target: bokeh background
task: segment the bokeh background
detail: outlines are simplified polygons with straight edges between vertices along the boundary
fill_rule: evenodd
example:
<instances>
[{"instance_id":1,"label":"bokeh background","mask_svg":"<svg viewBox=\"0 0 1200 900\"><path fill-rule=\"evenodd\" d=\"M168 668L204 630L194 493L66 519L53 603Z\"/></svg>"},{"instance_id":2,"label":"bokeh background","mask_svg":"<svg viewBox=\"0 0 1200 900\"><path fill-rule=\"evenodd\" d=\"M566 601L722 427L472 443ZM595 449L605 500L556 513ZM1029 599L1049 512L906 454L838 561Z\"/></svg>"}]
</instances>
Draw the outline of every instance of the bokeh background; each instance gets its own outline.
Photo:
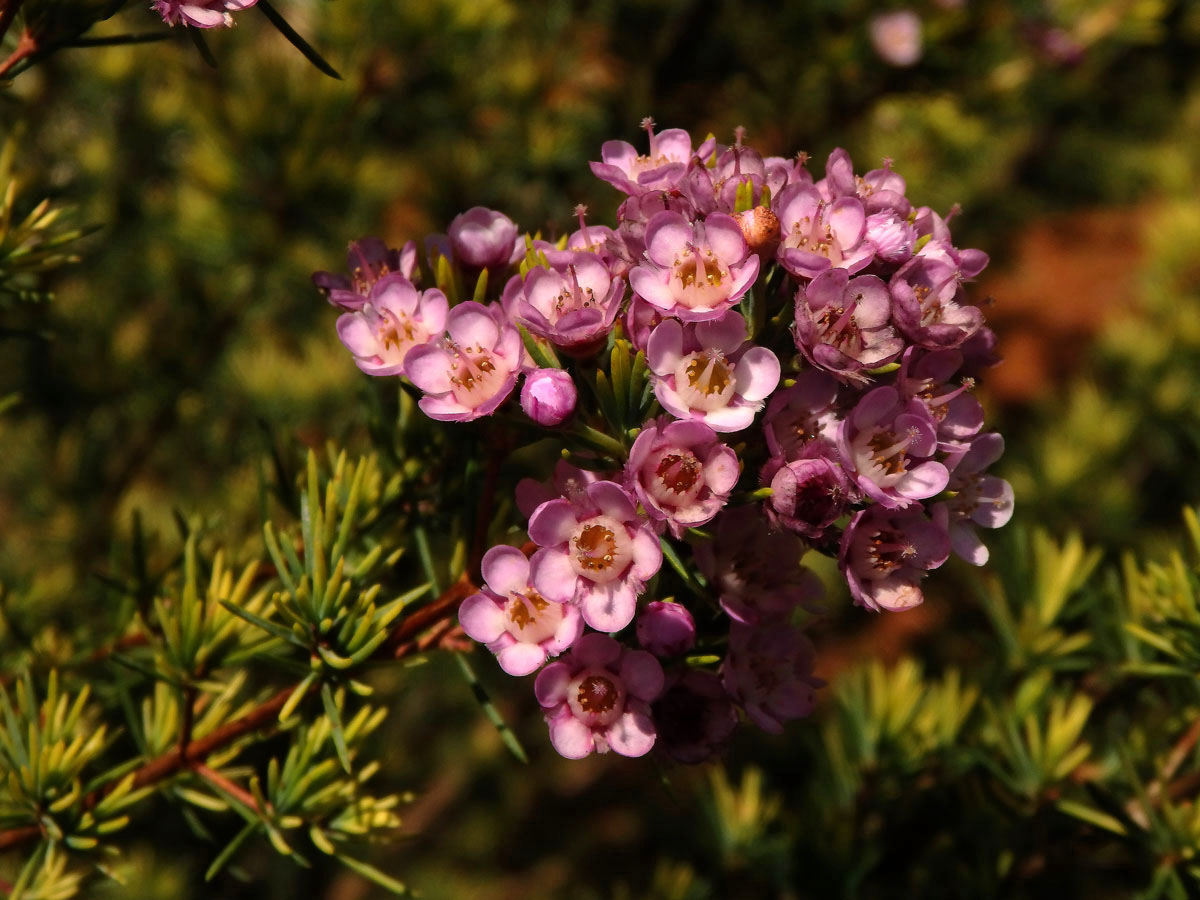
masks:
<instances>
[{"instance_id":1,"label":"bokeh background","mask_svg":"<svg viewBox=\"0 0 1200 900\"><path fill-rule=\"evenodd\" d=\"M102 226L79 246L83 261L54 277L54 300L9 309L0 336L0 396L18 391L21 400L0 414L0 582L20 587L35 611L23 626L45 643L67 642L105 615L106 589L97 576L138 510L164 556L177 548L176 511L238 536L258 531L262 467L332 439L354 450L369 445L363 418L375 391L336 340L333 311L310 286L314 269L340 270L347 241L376 233L393 245L445 228L454 214L476 204L502 209L527 230L570 231L574 205L586 202L593 222L610 221L621 197L587 171L605 139L641 140L640 118L728 141L739 124L763 153L809 152L818 177L830 149L846 146L862 171L891 156L914 200L944 212L957 203L956 244L986 249L993 262L974 289L1006 357L980 390L991 421L1009 443L997 471L1017 488L1015 531L1034 523L1107 549L1151 552L1200 493L1200 5L1182 0L926 0L909 5L922 24L919 60L899 67L871 40L871 18L901 4L840 0L773 3L715 0L327 0L279 2L279 8L344 76L339 82L319 74L252 9L208 42L220 66L209 68L181 32L162 44L63 51L20 77L0 97L0 137L18 137L15 169L29 204L44 196L71 207L71 221ZM601 757L569 764L551 751L530 693L483 657L475 667L532 756L527 767L510 757L448 658L377 677L397 702L378 741L388 788L414 792L399 841L376 849L371 860L431 898L991 896L970 873L1006 836L978 836L967 849L933 827L954 800L935 794L897 809L884 789L837 822L806 819L812 795L837 791L819 715L776 737L741 735L726 765L690 771ZM265 847L247 850L239 870L202 883L214 851L169 814L126 836L125 885L100 885L95 896L151 898L373 898L379 890L335 865L303 872ZM820 674L834 682L868 659L969 663L987 647L970 637L983 619L964 566L931 579L926 607L902 616L878 618L835 596L817 635ZM1092 871L1052 855L1011 896L1127 896L1120 864ZM133 4L99 33L155 31L158 17ZM925 883L920 870L943 872L958 853L963 882ZM1016 538L996 536L993 567L1010 566ZM888 836L865 855L854 835Z\"/></svg>"}]
</instances>

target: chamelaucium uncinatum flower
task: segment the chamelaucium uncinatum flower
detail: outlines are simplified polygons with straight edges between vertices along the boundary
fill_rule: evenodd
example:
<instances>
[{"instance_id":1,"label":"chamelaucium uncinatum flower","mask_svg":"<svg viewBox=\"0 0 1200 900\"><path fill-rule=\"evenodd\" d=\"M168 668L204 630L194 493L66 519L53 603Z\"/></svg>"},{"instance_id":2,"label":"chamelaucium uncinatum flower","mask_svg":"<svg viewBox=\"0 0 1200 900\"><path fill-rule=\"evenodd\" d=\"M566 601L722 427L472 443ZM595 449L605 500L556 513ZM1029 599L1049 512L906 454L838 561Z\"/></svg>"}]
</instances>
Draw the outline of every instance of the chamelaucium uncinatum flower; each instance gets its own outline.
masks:
<instances>
[{"instance_id":1,"label":"chamelaucium uncinatum flower","mask_svg":"<svg viewBox=\"0 0 1200 900\"><path fill-rule=\"evenodd\" d=\"M730 146L644 121L649 147L607 141L591 171L624 195L614 222L589 222L581 205L567 226L523 230L502 212L477 206L458 215L446 230L395 249L372 237L350 244L348 274L318 273L313 281L340 311L336 332L364 374L401 379L401 389L440 427L483 435L499 496L495 521L478 523L487 545L459 614L465 633L488 647L508 675L531 678L556 750L571 759L612 750L630 757L657 750L677 762L699 762L723 751L740 721L774 732L813 709L822 682L806 626L842 597L873 612L905 610L923 602L925 577L953 553L978 566L988 558L979 529L1002 527L1013 514L1013 489L987 469L1003 454L1004 438L984 429L984 411L972 393L982 372L995 363L994 338L970 296L970 283L988 263L986 253L954 246L947 216L915 203L890 159L861 175L844 149L831 152L821 178L808 171L807 156L763 157L738 129ZM872 39L890 65L908 65L920 48L904 12L872 22ZM835 559L843 586L824 584L805 563L818 553Z\"/></svg>"}]
</instances>

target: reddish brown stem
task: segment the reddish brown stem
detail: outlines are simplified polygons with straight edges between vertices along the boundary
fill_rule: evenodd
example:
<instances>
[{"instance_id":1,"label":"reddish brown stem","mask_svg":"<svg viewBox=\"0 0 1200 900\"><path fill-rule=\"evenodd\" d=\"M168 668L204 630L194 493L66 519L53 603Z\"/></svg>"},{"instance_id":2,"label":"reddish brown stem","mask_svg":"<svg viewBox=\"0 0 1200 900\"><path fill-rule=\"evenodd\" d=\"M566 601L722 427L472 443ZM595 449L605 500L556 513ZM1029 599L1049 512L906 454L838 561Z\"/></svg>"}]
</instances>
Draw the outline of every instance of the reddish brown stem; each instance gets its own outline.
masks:
<instances>
[{"instance_id":1,"label":"reddish brown stem","mask_svg":"<svg viewBox=\"0 0 1200 900\"><path fill-rule=\"evenodd\" d=\"M6 60L0 63L0 78L4 78L13 67L23 60L33 55L39 49L38 40L26 29L21 34L16 47ZM11 21L0 23L4 27L0 31L0 37L8 28ZM14 0L11 6L5 9L12 9L14 16L16 8L19 4Z\"/></svg>"}]
</instances>

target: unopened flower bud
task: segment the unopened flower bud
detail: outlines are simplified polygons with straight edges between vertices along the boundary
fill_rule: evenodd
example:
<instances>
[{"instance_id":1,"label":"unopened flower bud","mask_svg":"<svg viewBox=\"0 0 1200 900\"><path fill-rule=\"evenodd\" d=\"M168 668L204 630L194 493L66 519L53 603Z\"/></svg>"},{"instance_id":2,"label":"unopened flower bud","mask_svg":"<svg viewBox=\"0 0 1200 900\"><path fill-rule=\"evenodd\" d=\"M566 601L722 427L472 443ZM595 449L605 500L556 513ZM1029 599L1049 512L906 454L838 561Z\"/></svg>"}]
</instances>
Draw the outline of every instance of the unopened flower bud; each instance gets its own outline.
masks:
<instances>
[{"instance_id":1,"label":"unopened flower bud","mask_svg":"<svg viewBox=\"0 0 1200 900\"><path fill-rule=\"evenodd\" d=\"M881 13L871 19L868 26L872 45L880 59L890 65L897 67L907 67L913 65L921 59L923 49L921 20L913 11L906 9L891 12Z\"/></svg>"},{"instance_id":2,"label":"unopened flower bud","mask_svg":"<svg viewBox=\"0 0 1200 900\"><path fill-rule=\"evenodd\" d=\"M517 235L517 227L508 217L499 212L482 207L475 207L454 217L447 232L455 262L475 268L505 265L512 259Z\"/></svg>"},{"instance_id":3,"label":"unopened flower bud","mask_svg":"<svg viewBox=\"0 0 1200 900\"><path fill-rule=\"evenodd\" d=\"M688 610L680 603L656 601L649 604L638 618L636 628L639 644L646 650L659 657L672 657L681 655L692 649L695 643L696 631L694 619Z\"/></svg>"},{"instance_id":4,"label":"unopened flower bud","mask_svg":"<svg viewBox=\"0 0 1200 900\"><path fill-rule=\"evenodd\" d=\"M751 252L763 257L773 256L780 242L781 228L778 216L767 206L758 206L734 215L738 223Z\"/></svg>"},{"instance_id":5,"label":"unopened flower bud","mask_svg":"<svg viewBox=\"0 0 1200 900\"><path fill-rule=\"evenodd\" d=\"M571 377L565 370L548 368L535 370L527 375L522 390L520 400L522 408L529 417L541 426L557 426L566 420L573 412L577 401L577 389Z\"/></svg>"}]
</instances>

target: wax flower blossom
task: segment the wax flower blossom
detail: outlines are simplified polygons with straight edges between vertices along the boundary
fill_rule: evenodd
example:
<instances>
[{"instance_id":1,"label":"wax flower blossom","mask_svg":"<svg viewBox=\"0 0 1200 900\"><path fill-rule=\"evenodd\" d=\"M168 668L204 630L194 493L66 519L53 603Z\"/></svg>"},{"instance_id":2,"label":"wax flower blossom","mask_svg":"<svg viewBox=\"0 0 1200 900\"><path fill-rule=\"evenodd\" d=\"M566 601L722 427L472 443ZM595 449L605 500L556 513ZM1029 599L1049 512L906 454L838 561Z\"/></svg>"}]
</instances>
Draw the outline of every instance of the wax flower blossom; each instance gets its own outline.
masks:
<instances>
[{"instance_id":1,"label":"wax flower blossom","mask_svg":"<svg viewBox=\"0 0 1200 900\"><path fill-rule=\"evenodd\" d=\"M339 317L336 325L339 338L354 357L357 365L365 373L376 376L405 375L404 361L410 349L426 343L445 329L449 305L444 294L435 288L420 293L408 279L398 273L382 276L373 286L365 302L357 311L347 312Z\"/></svg>"},{"instance_id":2,"label":"wax flower blossom","mask_svg":"<svg viewBox=\"0 0 1200 900\"><path fill-rule=\"evenodd\" d=\"M578 251L550 251L551 268L533 266L524 277L517 275L510 279L504 290L503 305L508 314L535 334L574 355L587 355L595 352L611 330L625 292L625 280L613 276L608 267L596 254Z\"/></svg>"},{"instance_id":3,"label":"wax flower blossom","mask_svg":"<svg viewBox=\"0 0 1200 900\"><path fill-rule=\"evenodd\" d=\"M162 18L165 23L171 26L179 24L201 28L230 27L234 24L232 13L241 11L254 6L258 0L207 0L197 3L180 2L180 0L154 0L152 7Z\"/></svg>"},{"instance_id":4,"label":"wax flower blossom","mask_svg":"<svg viewBox=\"0 0 1200 900\"><path fill-rule=\"evenodd\" d=\"M645 234L646 259L629 272L630 283L636 294L665 313L686 321L714 320L744 296L759 274L759 258L751 254L739 224L730 216L719 213L710 214L703 222L690 222L681 214L669 211L658 214L650 221Z\"/></svg>"},{"instance_id":5,"label":"wax flower blossom","mask_svg":"<svg viewBox=\"0 0 1200 900\"><path fill-rule=\"evenodd\" d=\"M468 421L493 412L512 392L524 355L519 331L488 308L476 302L464 302L450 310L446 322L447 336L434 342L414 347L405 358L404 365L410 381L427 394L419 402L420 408L431 418L447 421Z\"/></svg>"},{"instance_id":6,"label":"wax flower blossom","mask_svg":"<svg viewBox=\"0 0 1200 900\"><path fill-rule=\"evenodd\" d=\"M717 432L737 432L749 426L765 400L778 385L781 365L774 353L765 347L751 346L746 340L745 320L739 313L727 312L720 319L685 325L669 318L655 328L648 341L647 361L654 378L655 395L667 412L679 419L700 420Z\"/></svg>"},{"instance_id":7,"label":"wax flower blossom","mask_svg":"<svg viewBox=\"0 0 1200 900\"><path fill-rule=\"evenodd\" d=\"M723 751L741 719L773 733L812 711L818 687L812 643L797 623L818 620L841 593L827 595L812 555L832 556L855 604L873 611L910 609L923 601L924 578L954 552L976 566L988 559L980 529L1001 526L1013 513L1013 488L988 470L1004 450L972 389L996 361L996 337L968 296L968 283L988 264L986 253L954 246L955 207L945 214L915 204L890 160L860 175L845 149L830 152L820 181L807 168L808 156L762 157L739 128L728 146L675 129L658 132L647 119L648 151L610 140L591 169L624 194L614 221L592 224L578 205L577 223L525 234L502 212L475 206L425 242L437 288L422 290L413 241L397 252L375 238L350 244L349 275L318 273L313 280L340 311L337 332L365 373L401 377L400 428L409 420L414 385L426 415L450 423L490 421L402 434L426 468L406 467L406 502L417 515L446 523L443 546L468 575L482 546L483 583L459 607L462 630L494 653L502 670L519 677L541 669L533 685L558 753L573 759L608 750L635 757L655 749L679 763L701 762ZM918 25L916 18L902 12L892 25Z\"/></svg>"},{"instance_id":8,"label":"wax flower blossom","mask_svg":"<svg viewBox=\"0 0 1200 900\"><path fill-rule=\"evenodd\" d=\"M482 571L486 585L483 590L466 598L459 609L459 621L468 636L483 643L495 654L502 669L510 675L523 676L536 670L550 657L556 656L572 645L583 632L583 623L577 607L547 601L531 586L529 561L518 548L497 545L483 556Z\"/></svg>"},{"instance_id":9,"label":"wax flower blossom","mask_svg":"<svg viewBox=\"0 0 1200 900\"><path fill-rule=\"evenodd\" d=\"M592 173L625 193L634 196L653 191L671 190L682 178L694 154L704 161L711 156L716 141L707 141L694 153L690 134L681 129L668 129L655 135L653 119L645 118L641 124L649 138L649 152L643 156L629 143L622 141L607 141L601 147L602 162L590 162Z\"/></svg>"},{"instance_id":10,"label":"wax flower blossom","mask_svg":"<svg viewBox=\"0 0 1200 900\"><path fill-rule=\"evenodd\" d=\"M631 448L625 471L626 483L635 494L651 519L666 523L674 537L680 537L686 528L699 526L711 520L725 504L740 474L737 454L726 445L718 442L716 432L701 421L673 421L664 417L645 425Z\"/></svg>"},{"instance_id":11,"label":"wax flower blossom","mask_svg":"<svg viewBox=\"0 0 1200 900\"><path fill-rule=\"evenodd\" d=\"M590 633L580 638L566 657L549 665L540 672L535 683L535 694L545 713L552 745L564 757L575 759L612 750L624 756L644 756L654 745L656 733L649 703L658 697L664 686L664 674L658 661L647 651L625 649L619 642L605 635Z\"/></svg>"},{"instance_id":12,"label":"wax flower blossom","mask_svg":"<svg viewBox=\"0 0 1200 900\"><path fill-rule=\"evenodd\" d=\"M392 274L398 274L414 284L417 276L417 247L415 241L409 241L399 250L391 249L379 238L368 237L350 243L347 253L349 276L328 272L316 272L312 277L313 284L325 294L332 305L351 311L359 309L366 303L376 284L382 279Z\"/></svg>"},{"instance_id":13,"label":"wax flower blossom","mask_svg":"<svg viewBox=\"0 0 1200 900\"><path fill-rule=\"evenodd\" d=\"M638 513L632 500L620 485L603 480L588 485L580 497L547 501L537 508L529 522L529 537L541 547L531 559L533 583L541 595L556 603L578 603L585 622L597 631L616 632L628 625L634 616L637 597L661 565L662 551L658 540Z\"/></svg>"},{"instance_id":14,"label":"wax flower blossom","mask_svg":"<svg viewBox=\"0 0 1200 900\"><path fill-rule=\"evenodd\" d=\"M843 533L839 555L839 567L845 576L855 603L873 610L900 611L918 605L924 600L919 584L926 572L943 564L950 553L950 538L942 527L929 520L919 504L903 510L889 510L877 504L856 513Z\"/></svg>"}]
</instances>

